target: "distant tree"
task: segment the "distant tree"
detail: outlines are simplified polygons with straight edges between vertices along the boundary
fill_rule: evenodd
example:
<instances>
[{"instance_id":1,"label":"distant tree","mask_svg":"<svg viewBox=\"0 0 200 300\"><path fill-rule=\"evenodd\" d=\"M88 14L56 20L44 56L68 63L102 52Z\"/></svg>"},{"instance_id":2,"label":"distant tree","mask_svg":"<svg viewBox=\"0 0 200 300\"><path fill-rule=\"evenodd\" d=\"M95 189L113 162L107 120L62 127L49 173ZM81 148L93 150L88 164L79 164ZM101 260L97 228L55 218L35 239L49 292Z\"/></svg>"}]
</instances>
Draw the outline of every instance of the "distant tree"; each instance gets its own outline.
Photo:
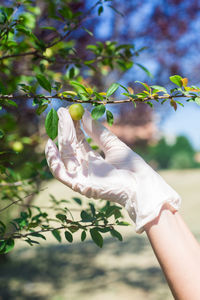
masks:
<instances>
[{"instance_id":1,"label":"distant tree","mask_svg":"<svg viewBox=\"0 0 200 300\"><path fill-rule=\"evenodd\" d=\"M170 145L167 143L165 138L163 137L154 145L149 147L147 151L148 153L147 158L150 162L151 160L155 161L158 165L158 168L163 169L173 168L174 169L179 169L192 168L196 166L195 160L194 159L195 151L193 147L187 137L183 136L178 136L174 144Z\"/></svg>"}]
</instances>

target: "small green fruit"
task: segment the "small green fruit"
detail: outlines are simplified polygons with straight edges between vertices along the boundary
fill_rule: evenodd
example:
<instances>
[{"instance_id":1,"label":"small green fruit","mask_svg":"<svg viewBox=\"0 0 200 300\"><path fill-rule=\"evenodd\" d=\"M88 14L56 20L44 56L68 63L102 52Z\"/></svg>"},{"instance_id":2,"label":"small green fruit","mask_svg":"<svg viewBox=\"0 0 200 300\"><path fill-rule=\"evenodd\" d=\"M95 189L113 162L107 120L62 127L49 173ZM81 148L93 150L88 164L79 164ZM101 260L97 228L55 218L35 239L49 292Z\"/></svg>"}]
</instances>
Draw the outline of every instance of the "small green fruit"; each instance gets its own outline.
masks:
<instances>
[{"instance_id":1,"label":"small green fruit","mask_svg":"<svg viewBox=\"0 0 200 300\"><path fill-rule=\"evenodd\" d=\"M79 104L72 104L69 108L69 112L73 120L81 120L81 119L83 115L85 110L84 109L82 105L78 103Z\"/></svg>"},{"instance_id":2,"label":"small green fruit","mask_svg":"<svg viewBox=\"0 0 200 300\"><path fill-rule=\"evenodd\" d=\"M19 152L23 151L24 147L22 143L19 141L17 141L12 144L12 148L15 152Z\"/></svg>"}]
</instances>

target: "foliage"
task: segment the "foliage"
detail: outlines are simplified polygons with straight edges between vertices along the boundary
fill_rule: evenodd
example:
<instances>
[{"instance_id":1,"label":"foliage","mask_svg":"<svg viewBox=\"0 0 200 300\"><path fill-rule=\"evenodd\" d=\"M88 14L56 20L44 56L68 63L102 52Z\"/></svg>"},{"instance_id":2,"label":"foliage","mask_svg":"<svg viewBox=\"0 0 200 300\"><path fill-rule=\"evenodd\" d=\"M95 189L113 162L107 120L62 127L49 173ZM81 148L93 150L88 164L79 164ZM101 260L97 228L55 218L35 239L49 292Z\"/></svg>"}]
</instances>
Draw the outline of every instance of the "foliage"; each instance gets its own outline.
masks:
<instances>
[{"instance_id":1,"label":"foliage","mask_svg":"<svg viewBox=\"0 0 200 300\"><path fill-rule=\"evenodd\" d=\"M146 154L146 159L153 162L153 161L156 162L158 168L161 169L170 169L168 168L177 169L182 169L193 168L198 166L194 159L195 152L193 148L188 139L184 136L178 136L173 144L168 144L165 138L164 137L159 140L157 144L153 146L149 146L147 150L148 154Z\"/></svg>"},{"instance_id":2,"label":"foliage","mask_svg":"<svg viewBox=\"0 0 200 300\"><path fill-rule=\"evenodd\" d=\"M93 33L87 27L87 20L91 18L101 16L105 6L109 6L115 13L120 14L112 4L110 0L95 1L90 8L80 1L43 1L13 0L0 5L0 64L1 68L0 85L0 117L1 121L0 138L1 147L0 158L1 215L0 232L0 253L6 253L13 249L15 239L21 239L31 245L39 243L37 239L45 239L45 232L51 232L57 241L61 242L62 236L60 232L64 231L65 239L69 242L73 242L73 234L77 231L81 231L81 240L84 241L88 233L96 244L101 248L103 244L102 235L107 232L118 239L122 240L120 233L113 227L117 225L127 225L120 220L121 212L118 206L105 203L98 209L90 202L87 208L80 207L80 220L74 220L67 206L61 206L69 200L58 201L52 197L52 207L44 208L32 204L35 195L41 191L41 182L52 178L47 166L43 151L44 145L42 144L44 137L40 124L45 124L46 132L50 138L55 139L57 135L58 116L56 110L59 105L65 106L71 102L83 103L90 108L93 119L98 119L105 115L109 125L113 125L114 117L111 111L107 108L107 104L132 102L135 106L139 103L144 103L152 107L157 102L164 104L167 100L176 111L178 105L184 104L176 99L195 102L200 106L200 88L193 86L188 86L188 80L178 75L171 76L170 80L176 86L169 91L165 87L136 81L141 87L140 92L135 93L132 89L114 81L110 86L99 89L94 83L97 78L105 76L114 69L124 73L134 66L135 59L145 47L138 49L132 44L121 44L115 41L107 41L103 42L96 40ZM150 76L150 72L140 62L135 64ZM80 48L78 42L79 38L84 36L86 44ZM118 93L121 89L120 100L113 99L114 93ZM53 219L49 217L48 209L52 209L55 215ZM93 37L93 42L87 40L86 36ZM81 204L81 199L76 199L77 204ZM110 216L114 221L109 221Z\"/></svg>"},{"instance_id":3,"label":"foliage","mask_svg":"<svg viewBox=\"0 0 200 300\"><path fill-rule=\"evenodd\" d=\"M169 168L174 169L182 169L193 168L195 165L193 157L186 151L183 150L176 153L172 156L169 164Z\"/></svg>"},{"instance_id":4,"label":"foliage","mask_svg":"<svg viewBox=\"0 0 200 300\"><path fill-rule=\"evenodd\" d=\"M125 226L130 225L122 220L121 207L116 205L112 205L108 202L104 203L98 208L91 202L88 203L87 207L82 207L82 200L79 198L73 198L74 202L80 207L80 219L75 221L72 214L73 208L72 211L68 208L70 201L64 199L58 200L51 194L50 203L52 204L48 207L40 207L36 205L29 205L27 211L21 211L20 215L9 222L7 227L1 220L0 225L0 232L1 236L0 245L0 253L6 253L13 249L15 239L21 239L30 245L39 244L40 239L46 240L45 233L50 232L58 242L62 241L61 231L64 231L64 237L66 241L71 243L73 240L73 234L81 230L81 241L85 240L88 234L90 235L92 239L99 247L103 247L103 234L109 233L121 241L122 237L118 231L113 228L117 225ZM19 199L15 201L15 204L22 207L26 207L23 197L18 196ZM10 204L1 209L0 213L9 208ZM54 217L50 216L49 210L54 212Z\"/></svg>"}]
</instances>

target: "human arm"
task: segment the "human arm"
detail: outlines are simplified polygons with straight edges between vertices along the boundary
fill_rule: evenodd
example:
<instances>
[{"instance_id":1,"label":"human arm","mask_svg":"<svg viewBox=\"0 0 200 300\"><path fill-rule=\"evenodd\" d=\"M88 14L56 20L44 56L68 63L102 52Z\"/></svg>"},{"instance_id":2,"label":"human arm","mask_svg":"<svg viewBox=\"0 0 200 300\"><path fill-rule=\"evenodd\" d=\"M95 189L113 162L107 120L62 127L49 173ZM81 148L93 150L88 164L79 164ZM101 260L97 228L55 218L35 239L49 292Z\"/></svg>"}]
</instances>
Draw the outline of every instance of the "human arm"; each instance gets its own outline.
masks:
<instances>
[{"instance_id":1,"label":"human arm","mask_svg":"<svg viewBox=\"0 0 200 300\"><path fill-rule=\"evenodd\" d=\"M169 205L164 205L158 217L146 224L144 228L157 258L161 266L175 299L180 300L200 300L200 246L184 222L181 216L177 211L173 211Z\"/></svg>"}]
</instances>

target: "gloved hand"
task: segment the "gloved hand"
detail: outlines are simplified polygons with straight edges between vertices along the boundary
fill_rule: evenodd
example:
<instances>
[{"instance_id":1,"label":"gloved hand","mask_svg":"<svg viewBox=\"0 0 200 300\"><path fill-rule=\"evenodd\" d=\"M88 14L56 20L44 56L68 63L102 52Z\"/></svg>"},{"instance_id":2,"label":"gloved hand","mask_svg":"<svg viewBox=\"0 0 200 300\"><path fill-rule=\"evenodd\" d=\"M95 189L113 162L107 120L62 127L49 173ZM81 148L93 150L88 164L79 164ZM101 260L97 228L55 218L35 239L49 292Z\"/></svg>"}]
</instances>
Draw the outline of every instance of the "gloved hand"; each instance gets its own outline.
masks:
<instances>
[{"instance_id":1,"label":"gloved hand","mask_svg":"<svg viewBox=\"0 0 200 300\"><path fill-rule=\"evenodd\" d=\"M82 125L84 130L102 150L105 155L105 159L91 148L85 139L84 133L80 128L80 122L72 120L67 108L60 108L58 111L59 118L58 131L58 149L51 139L48 140L45 151L48 164L53 176L69 187L87 197L112 201L118 203L126 208L131 218L136 224L136 232L141 233L144 229L144 225L151 221L158 216L163 204L168 203L172 211L178 210L181 201L179 195L164 181L162 177L151 168L140 156L135 153L99 122L91 118L90 113L86 110L82 119Z\"/></svg>"}]
</instances>

